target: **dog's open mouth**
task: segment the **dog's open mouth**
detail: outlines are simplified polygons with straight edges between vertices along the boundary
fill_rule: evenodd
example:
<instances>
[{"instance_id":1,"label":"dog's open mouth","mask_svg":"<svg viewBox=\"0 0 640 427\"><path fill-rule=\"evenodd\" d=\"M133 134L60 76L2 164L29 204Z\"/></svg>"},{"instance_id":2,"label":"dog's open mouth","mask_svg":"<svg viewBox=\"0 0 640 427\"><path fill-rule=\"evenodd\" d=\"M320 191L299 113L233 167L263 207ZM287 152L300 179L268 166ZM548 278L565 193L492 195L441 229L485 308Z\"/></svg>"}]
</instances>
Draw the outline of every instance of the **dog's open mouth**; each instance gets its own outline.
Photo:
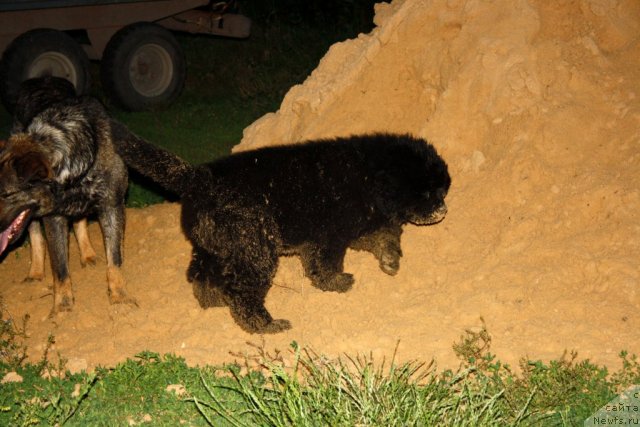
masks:
<instances>
[{"instance_id":1,"label":"dog's open mouth","mask_svg":"<svg viewBox=\"0 0 640 427\"><path fill-rule=\"evenodd\" d=\"M4 252L10 243L17 239L22 233L26 226L28 222L30 211L28 208L19 214L12 222L7 229L4 230L0 235L0 255Z\"/></svg>"},{"instance_id":2,"label":"dog's open mouth","mask_svg":"<svg viewBox=\"0 0 640 427\"><path fill-rule=\"evenodd\" d=\"M442 221L445 217L447 213L447 208L446 204L442 203L442 205L428 215L420 217L416 215L414 218L410 219L410 222L416 225L431 225L436 224Z\"/></svg>"}]
</instances>

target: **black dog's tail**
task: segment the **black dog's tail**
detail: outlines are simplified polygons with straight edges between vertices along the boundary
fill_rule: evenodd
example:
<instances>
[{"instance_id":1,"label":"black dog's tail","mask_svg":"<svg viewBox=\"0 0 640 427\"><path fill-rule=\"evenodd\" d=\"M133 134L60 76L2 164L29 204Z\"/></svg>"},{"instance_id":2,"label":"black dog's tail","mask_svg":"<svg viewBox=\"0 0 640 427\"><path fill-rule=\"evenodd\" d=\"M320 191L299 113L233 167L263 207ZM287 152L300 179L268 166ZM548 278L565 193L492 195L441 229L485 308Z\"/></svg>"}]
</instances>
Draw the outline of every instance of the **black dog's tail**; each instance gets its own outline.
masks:
<instances>
[{"instance_id":1,"label":"black dog's tail","mask_svg":"<svg viewBox=\"0 0 640 427\"><path fill-rule=\"evenodd\" d=\"M125 164L170 191L180 196L184 193L184 189L194 180L196 171L194 166L174 154L154 145L132 133L125 125L113 120L111 128L113 141L116 151L123 160Z\"/></svg>"}]
</instances>

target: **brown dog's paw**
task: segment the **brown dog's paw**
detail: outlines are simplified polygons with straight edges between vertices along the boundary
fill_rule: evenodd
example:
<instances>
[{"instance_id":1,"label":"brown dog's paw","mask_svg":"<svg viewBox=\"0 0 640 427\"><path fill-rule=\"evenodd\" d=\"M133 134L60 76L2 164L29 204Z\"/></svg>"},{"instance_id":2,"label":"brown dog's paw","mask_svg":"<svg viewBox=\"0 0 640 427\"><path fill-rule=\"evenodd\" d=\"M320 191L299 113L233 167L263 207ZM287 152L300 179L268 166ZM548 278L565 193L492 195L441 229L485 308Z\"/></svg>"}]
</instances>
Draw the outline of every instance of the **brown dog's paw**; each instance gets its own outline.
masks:
<instances>
[{"instance_id":1,"label":"brown dog's paw","mask_svg":"<svg viewBox=\"0 0 640 427\"><path fill-rule=\"evenodd\" d=\"M44 268L43 259L41 260L34 259L34 257L32 254L32 260L30 268L28 273L24 281L27 282L38 281L42 281L45 276L45 272Z\"/></svg>"},{"instance_id":2,"label":"brown dog's paw","mask_svg":"<svg viewBox=\"0 0 640 427\"><path fill-rule=\"evenodd\" d=\"M91 255L82 256L80 260L81 265L83 268L87 266L95 266L97 262L97 255L94 253Z\"/></svg>"},{"instance_id":3,"label":"brown dog's paw","mask_svg":"<svg viewBox=\"0 0 640 427\"><path fill-rule=\"evenodd\" d=\"M120 268L111 266L107 270L108 293L110 304L127 304L139 307L139 305L136 299L128 294L125 285L125 281Z\"/></svg>"},{"instance_id":4,"label":"brown dog's paw","mask_svg":"<svg viewBox=\"0 0 640 427\"><path fill-rule=\"evenodd\" d=\"M109 297L110 304L125 304L132 305L136 307L140 307L136 299L128 294L126 290L122 288L117 288L115 289L110 289L108 293Z\"/></svg>"},{"instance_id":5,"label":"brown dog's paw","mask_svg":"<svg viewBox=\"0 0 640 427\"><path fill-rule=\"evenodd\" d=\"M24 280L23 278L23 282L28 283L38 281L42 281L44 278L44 274L39 275L33 275L29 274Z\"/></svg>"},{"instance_id":6,"label":"brown dog's paw","mask_svg":"<svg viewBox=\"0 0 640 427\"><path fill-rule=\"evenodd\" d=\"M66 286L61 289L54 291L54 304L52 309L49 315L49 318L54 318L60 313L73 311L72 310L74 303L74 298L70 286L66 287Z\"/></svg>"}]
</instances>

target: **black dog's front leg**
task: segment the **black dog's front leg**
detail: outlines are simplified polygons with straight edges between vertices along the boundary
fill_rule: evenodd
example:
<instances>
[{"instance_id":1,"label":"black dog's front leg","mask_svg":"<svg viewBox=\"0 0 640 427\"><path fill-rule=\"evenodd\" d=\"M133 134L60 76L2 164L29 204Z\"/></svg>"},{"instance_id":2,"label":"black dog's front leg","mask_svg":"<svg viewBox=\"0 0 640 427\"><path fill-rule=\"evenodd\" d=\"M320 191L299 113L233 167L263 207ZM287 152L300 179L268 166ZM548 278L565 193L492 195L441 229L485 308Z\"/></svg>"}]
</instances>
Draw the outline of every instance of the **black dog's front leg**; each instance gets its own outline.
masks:
<instances>
[{"instance_id":1,"label":"black dog's front leg","mask_svg":"<svg viewBox=\"0 0 640 427\"><path fill-rule=\"evenodd\" d=\"M402 232L402 227L399 225L390 225L379 229L371 233L365 235L354 241L350 246L353 249L360 251L366 251L372 253L379 262L380 269L387 274L392 276L398 273L402 252L400 243L400 239Z\"/></svg>"},{"instance_id":2,"label":"black dog's front leg","mask_svg":"<svg viewBox=\"0 0 640 427\"><path fill-rule=\"evenodd\" d=\"M69 311L73 308L74 300L71 279L69 275L68 266L68 219L62 216L53 215L42 218L43 220L51 264L53 279L53 293L54 301L53 308L51 312L52 316L63 311Z\"/></svg>"},{"instance_id":3,"label":"black dog's front leg","mask_svg":"<svg viewBox=\"0 0 640 427\"><path fill-rule=\"evenodd\" d=\"M354 282L353 275L343 272L343 264L347 246L346 244L337 244L332 246L306 246L300 250L300 256L306 276L310 278L314 286L324 291L345 292L351 289Z\"/></svg>"},{"instance_id":4,"label":"black dog's front leg","mask_svg":"<svg viewBox=\"0 0 640 427\"><path fill-rule=\"evenodd\" d=\"M277 257L274 252L266 251L262 253L254 253L263 260L260 268L256 268L255 263L244 261L239 253L236 257L222 258L200 248L194 247L192 260L188 270L187 277L193 285L193 293L202 308L221 306L229 306L232 317L241 328L250 333L259 333L266 334L277 333L291 328L291 323L285 319L273 319L263 303L271 286L271 282L277 267Z\"/></svg>"}]
</instances>

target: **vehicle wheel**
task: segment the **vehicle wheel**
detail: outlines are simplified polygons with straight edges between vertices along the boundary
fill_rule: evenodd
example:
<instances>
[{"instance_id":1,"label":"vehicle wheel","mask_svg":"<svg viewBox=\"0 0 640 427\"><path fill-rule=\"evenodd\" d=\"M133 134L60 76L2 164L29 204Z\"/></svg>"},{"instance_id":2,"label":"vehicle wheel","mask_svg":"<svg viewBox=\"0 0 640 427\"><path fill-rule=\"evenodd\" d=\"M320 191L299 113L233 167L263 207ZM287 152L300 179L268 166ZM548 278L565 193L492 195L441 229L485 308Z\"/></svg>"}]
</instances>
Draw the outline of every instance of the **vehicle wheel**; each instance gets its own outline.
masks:
<instances>
[{"instance_id":1,"label":"vehicle wheel","mask_svg":"<svg viewBox=\"0 0 640 427\"><path fill-rule=\"evenodd\" d=\"M101 79L105 91L117 105L127 110L138 111L172 103L182 92L186 76L186 65L183 51L172 33L158 25L150 23L136 23L122 28L111 39L104 50L101 66Z\"/></svg>"},{"instance_id":2,"label":"vehicle wheel","mask_svg":"<svg viewBox=\"0 0 640 427\"><path fill-rule=\"evenodd\" d=\"M35 77L50 76L62 77L70 81L75 86L77 94L85 94L90 88L89 62L88 57L80 45L72 38L64 32L50 29L34 29L19 36L7 47L0 63L0 96L4 105L9 111L13 112L19 87L24 80Z\"/></svg>"}]
</instances>

